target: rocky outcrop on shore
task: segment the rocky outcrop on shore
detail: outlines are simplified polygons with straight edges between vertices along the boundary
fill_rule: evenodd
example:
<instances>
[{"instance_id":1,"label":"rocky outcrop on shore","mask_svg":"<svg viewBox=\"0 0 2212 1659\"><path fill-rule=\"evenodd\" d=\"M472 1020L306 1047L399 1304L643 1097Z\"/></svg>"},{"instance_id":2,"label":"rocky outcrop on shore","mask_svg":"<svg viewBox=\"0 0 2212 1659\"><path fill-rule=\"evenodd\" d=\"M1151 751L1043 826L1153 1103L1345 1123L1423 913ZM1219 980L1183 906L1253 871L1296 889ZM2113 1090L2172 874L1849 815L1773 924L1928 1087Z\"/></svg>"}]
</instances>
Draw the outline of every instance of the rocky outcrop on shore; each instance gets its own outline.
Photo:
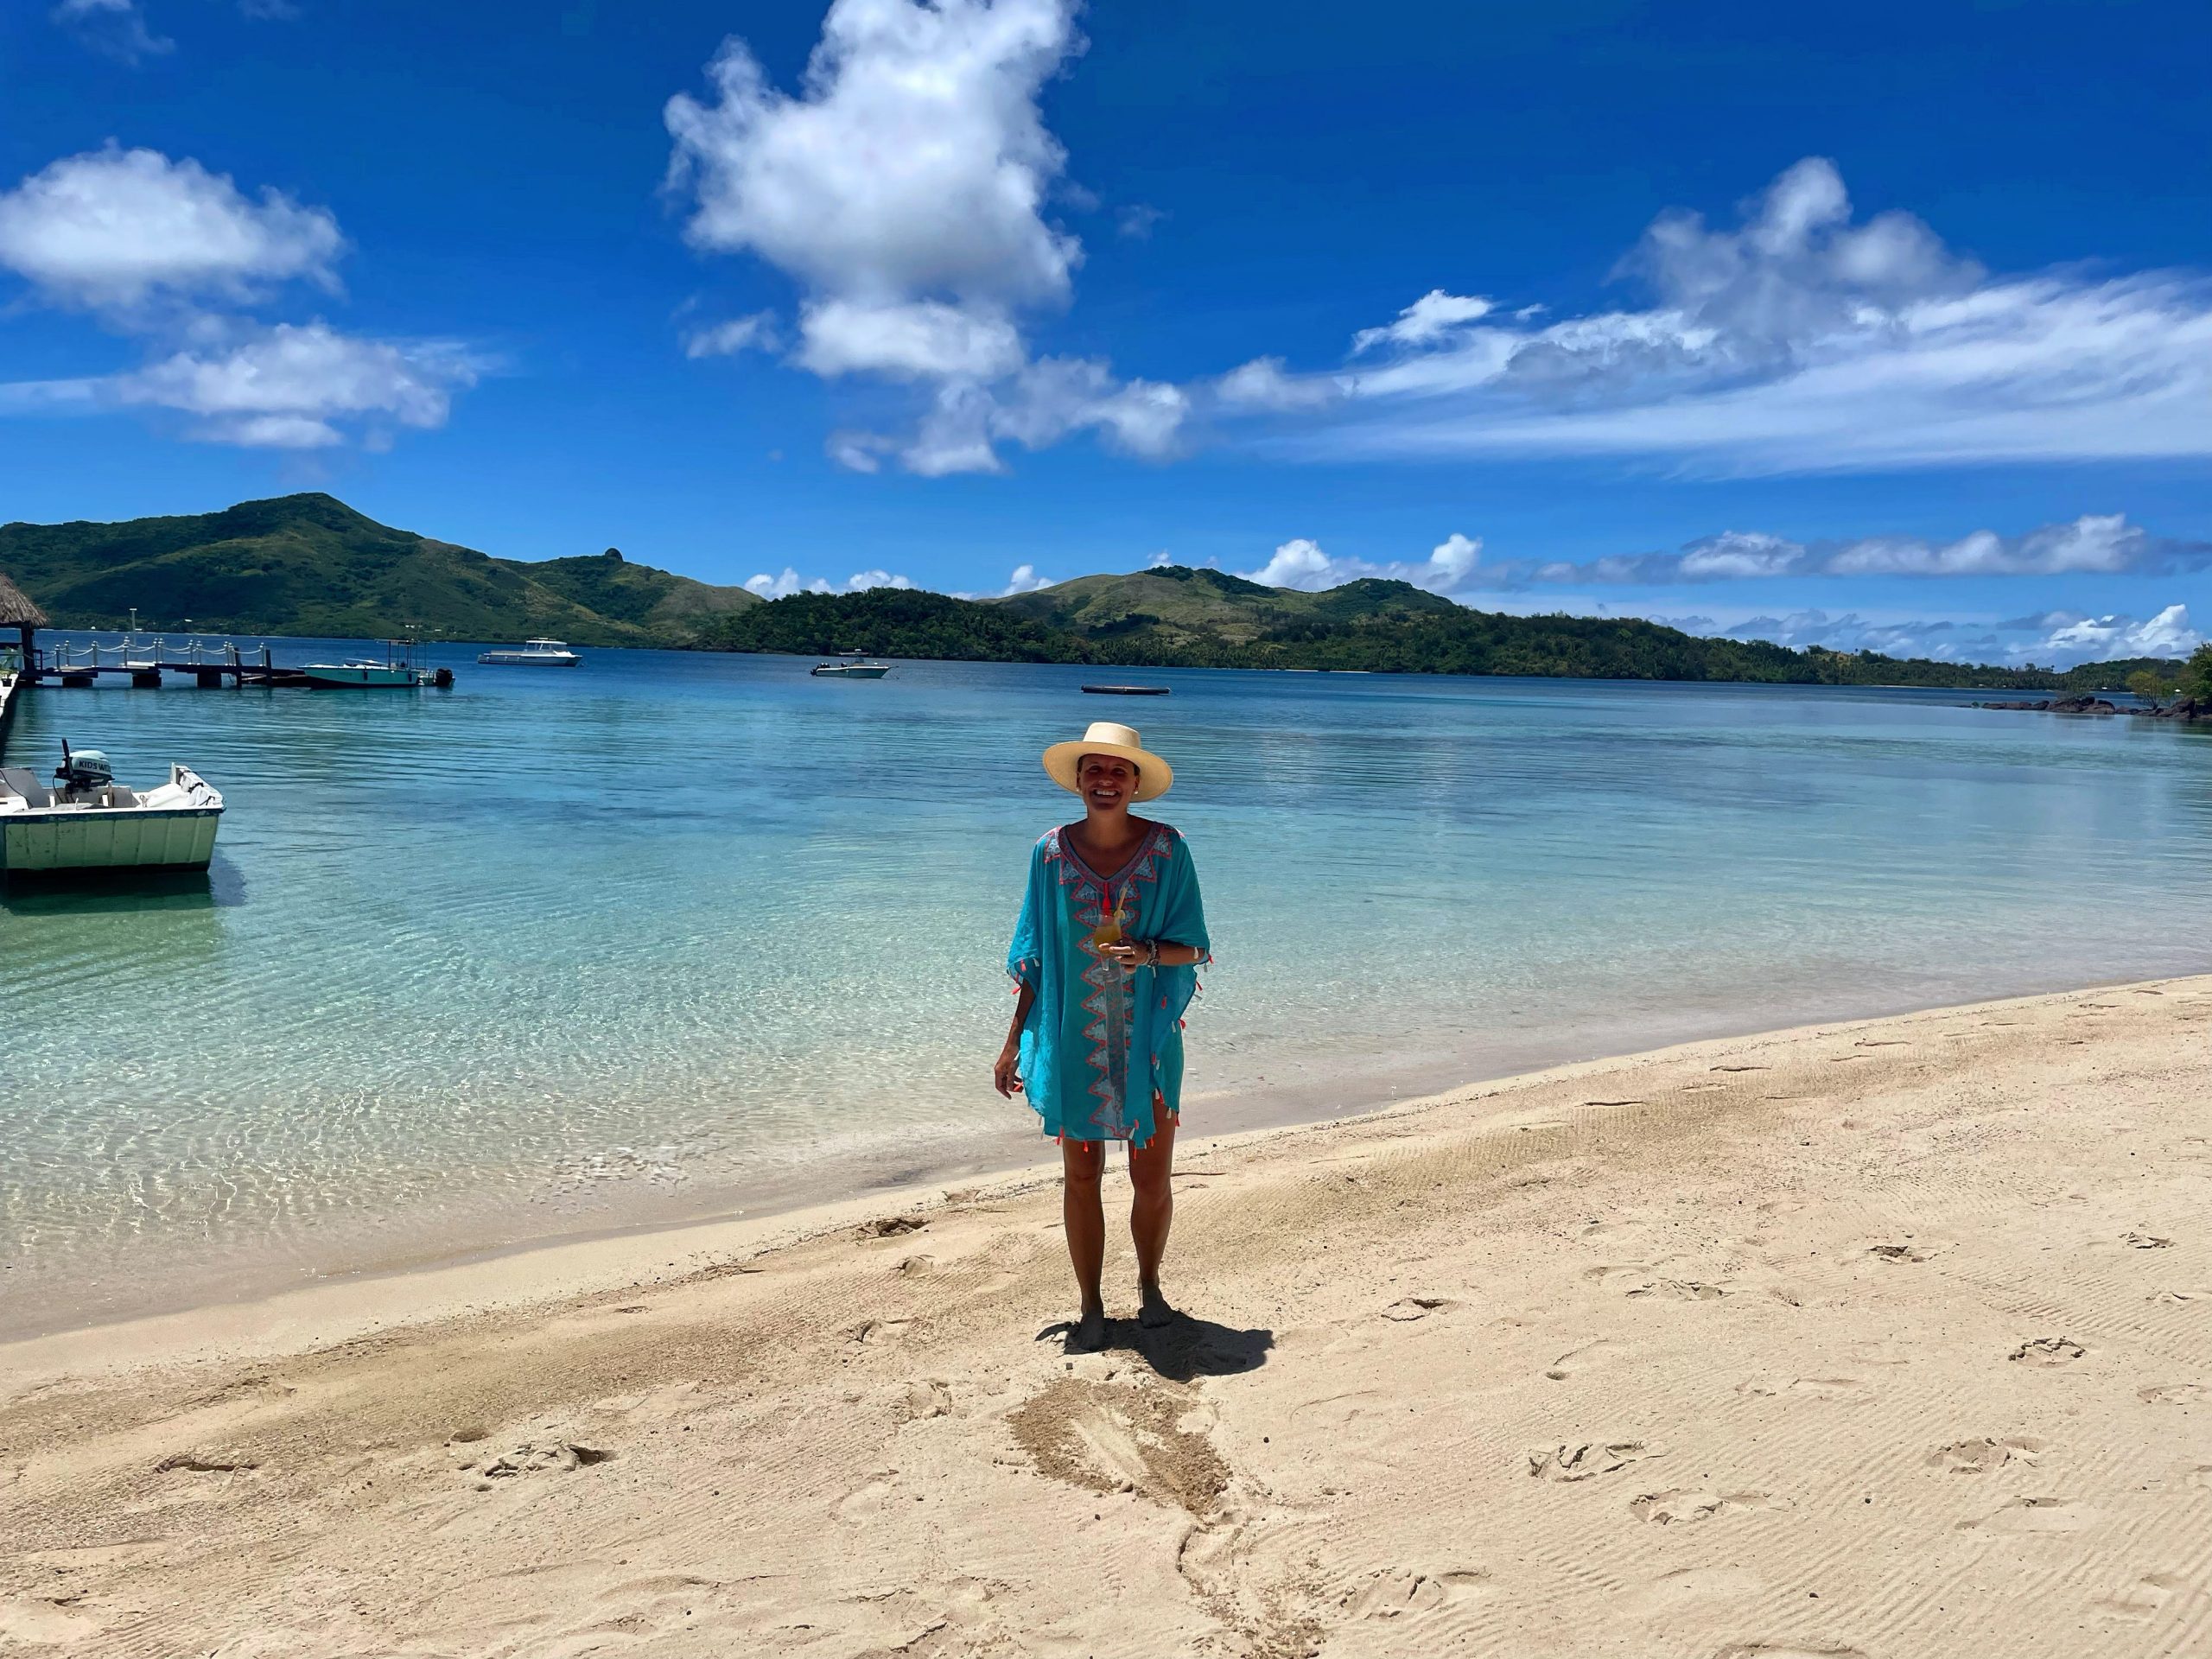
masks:
<instances>
[{"instance_id":1,"label":"rocky outcrop on shore","mask_svg":"<svg viewBox=\"0 0 2212 1659\"><path fill-rule=\"evenodd\" d=\"M2120 706L2103 697L2087 695L2068 698L1978 702L1973 706L1990 709L2049 712L2073 715L2107 715L2123 714L2145 718L2212 722L2212 699L2183 698L2162 706Z\"/></svg>"}]
</instances>

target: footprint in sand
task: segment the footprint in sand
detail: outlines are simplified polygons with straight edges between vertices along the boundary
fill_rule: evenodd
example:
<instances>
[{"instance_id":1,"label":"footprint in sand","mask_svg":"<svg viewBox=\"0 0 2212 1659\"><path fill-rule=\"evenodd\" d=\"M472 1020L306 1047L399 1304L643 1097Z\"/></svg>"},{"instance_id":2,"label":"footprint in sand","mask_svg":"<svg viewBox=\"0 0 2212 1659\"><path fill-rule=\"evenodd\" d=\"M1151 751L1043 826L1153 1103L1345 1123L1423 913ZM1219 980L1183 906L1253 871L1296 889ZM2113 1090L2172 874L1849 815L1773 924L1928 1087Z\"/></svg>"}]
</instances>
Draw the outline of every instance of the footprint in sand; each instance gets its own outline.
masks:
<instances>
[{"instance_id":1,"label":"footprint in sand","mask_svg":"<svg viewBox=\"0 0 2212 1659\"><path fill-rule=\"evenodd\" d=\"M1926 1466L1954 1473L1979 1475L1989 1473L2015 1462L2033 1466L2044 1447L2044 1442L2027 1438L1997 1439L1980 1438L1955 1442L1932 1450L1924 1460Z\"/></svg>"},{"instance_id":2,"label":"footprint in sand","mask_svg":"<svg viewBox=\"0 0 2212 1659\"><path fill-rule=\"evenodd\" d=\"M2212 1396L2212 1391L2204 1385L2192 1382L2147 1386L2139 1390L2138 1398L2146 1404L2195 1404Z\"/></svg>"},{"instance_id":3,"label":"footprint in sand","mask_svg":"<svg viewBox=\"0 0 2212 1659\"><path fill-rule=\"evenodd\" d=\"M953 1408L953 1399L950 1385L942 1380L926 1379L909 1382L899 1392L896 1407L903 1421L924 1421L950 1414Z\"/></svg>"},{"instance_id":4,"label":"footprint in sand","mask_svg":"<svg viewBox=\"0 0 2212 1659\"><path fill-rule=\"evenodd\" d=\"M2044 1367L2063 1365L2083 1357L2088 1351L2081 1344L2065 1337L2049 1337L2026 1340L2009 1356L2010 1360Z\"/></svg>"},{"instance_id":5,"label":"footprint in sand","mask_svg":"<svg viewBox=\"0 0 2212 1659\"><path fill-rule=\"evenodd\" d=\"M893 1271L902 1276L925 1276L935 1269L935 1258L925 1253L903 1257L895 1265Z\"/></svg>"},{"instance_id":6,"label":"footprint in sand","mask_svg":"<svg viewBox=\"0 0 2212 1659\"><path fill-rule=\"evenodd\" d=\"M1135 1492L1164 1505L1179 1506L1196 1515L1212 1513L1229 1484L1230 1467L1204 1433L1184 1426L1198 1401L1191 1392L1175 1385L1120 1384L1064 1375L1007 1416L1014 1440L1041 1473L1086 1490L1101 1492Z\"/></svg>"},{"instance_id":7,"label":"footprint in sand","mask_svg":"<svg viewBox=\"0 0 2212 1659\"><path fill-rule=\"evenodd\" d=\"M100 1633L105 1628L102 1620L70 1605L73 1598L58 1600L31 1597L0 1599L0 1640L9 1639L41 1647L79 1643Z\"/></svg>"},{"instance_id":8,"label":"footprint in sand","mask_svg":"<svg viewBox=\"0 0 2212 1659\"><path fill-rule=\"evenodd\" d=\"M461 1472L474 1476L477 1491L489 1491L493 1481L547 1473L569 1471L612 1461L617 1454L608 1448L581 1443L554 1432L542 1435L521 1440L505 1450L461 1465Z\"/></svg>"},{"instance_id":9,"label":"footprint in sand","mask_svg":"<svg viewBox=\"0 0 2212 1659\"><path fill-rule=\"evenodd\" d=\"M1630 1502L1630 1509L1638 1520L1658 1526L1700 1521L1728 1511L1749 1510L1774 1510L1786 1506L1766 1493L1753 1491L1718 1493L1707 1490L1678 1489L1662 1492L1640 1496Z\"/></svg>"},{"instance_id":10,"label":"footprint in sand","mask_svg":"<svg viewBox=\"0 0 2212 1659\"><path fill-rule=\"evenodd\" d=\"M2154 1235L2138 1230L2132 1230L2123 1236L2122 1242L2135 1249L2148 1249L2171 1248L2175 1241L2170 1237Z\"/></svg>"},{"instance_id":11,"label":"footprint in sand","mask_svg":"<svg viewBox=\"0 0 2212 1659\"><path fill-rule=\"evenodd\" d=\"M1624 1617L1645 1619L1686 1607L1713 1602L1741 1599L1763 1593L1765 1586L1757 1574L1738 1567L1687 1567L1667 1573L1622 1597L1618 1611Z\"/></svg>"},{"instance_id":12,"label":"footprint in sand","mask_svg":"<svg viewBox=\"0 0 2212 1659\"><path fill-rule=\"evenodd\" d=\"M1869 1253L1886 1262L1913 1263L1923 1262L1929 1259L1931 1252L1925 1247L1910 1243L1886 1243L1869 1246Z\"/></svg>"},{"instance_id":13,"label":"footprint in sand","mask_svg":"<svg viewBox=\"0 0 2212 1659\"><path fill-rule=\"evenodd\" d=\"M2101 1519L2101 1512L2087 1505L2056 1497L2025 1497L2013 1500L1988 1516L1959 1523L1959 1530L1981 1530L2010 1534L2047 1534L2079 1532L2087 1529Z\"/></svg>"},{"instance_id":14,"label":"footprint in sand","mask_svg":"<svg viewBox=\"0 0 2212 1659\"><path fill-rule=\"evenodd\" d=\"M2152 1573L2144 1575L2114 1595L2093 1600L2090 1606L2108 1618L2128 1623L2148 1623L2157 1617L2176 1593L2190 1588L2188 1580L2173 1574Z\"/></svg>"},{"instance_id":15,"label":"footprint in sand","mask_svg":"<svg viewBox=\"0 0 2212 1659\"><path fill-rule=\"evenodd\" d=\"M1382 1318L1396 1322L1412 1322L1424 1319L1432 1313L1449 1311L1458 1306L1456 1302L1440 1297L1416 1295L1405 1297L1381 1310Z\"/></svg>"},{"instance_id":16,"label":"footprint in sand","mask_svg":"<svg viewBox=\"0 0 2212 1659\"><path fill-rule=\"evenodd\" d=\"M1659 1453L1638 1440L1611 1443L1580 1443L1530 1449L1525 1453L1530 1477L1562 1483L1574 1483L1615 1472Z\"/></svg>"},{"instance_id":17,"label":"footprint in sand","mask_svg":"<svg viewBox=\"0 0 2212 1659\"><path fill-rule=\"evenodd\" d=\"M1411 1614L1428 1612L1491 1592L1488 1573L1479 1569L1447 1571L1433 1574L1401 1569L1385 1569L1372 1574L1365 1584L1346 1591L1339 1601L1346 1614L1354 1619L1387 1621Z\"/></svg>"},{"instance_id":18,"label":"footprint in sand","mask_svg":"<svg viewBox=\"0 0 2212 1659\"><path fill-rule=\"evenodd\" d=\"M920 1216L904 1215L894 1217L873 1218L856 1228L855 1237L861 1240L899 1236L923 1230L928 1223Z\"/></svg>"},{"instance_id":19,"label":"footprint in sand","mask_svg":"<svg viewBox=\"0 0 2212 1659\"><path fill-rule=\"evenodd\" d=\"M1543 1374L1549 1380L1562 1381L1606 1361L1621 1348L1621 1344L1609 1338L1598 1338L1561 1354Z\"/></svg>"},{"instance_id":20,"label":"footprint in sand","mask_svg":"<svg viewBox=\"0 0 2212 1659\"><path fill-rule=\"evenodd\" d=\"M1638 1286L1624 1293L1630 1299L1650 1297L1680 1300L1716 1300L1731 1294L1726 1286L1713 1282L1662 1278Z\"/></svg>"},{"instance_id":21,"label":"footprint in sand","mask_svg":"<svg viewBox=\"0 0 2212 1659\"><path fill-rule=\"evenodd\" d=\"M905 1334L915 1322L912 1319L868 1319L849 1329L846 1333L848 1342L856 1345L877 1345L894 1341Z\"/></svg>"}]
</instances>

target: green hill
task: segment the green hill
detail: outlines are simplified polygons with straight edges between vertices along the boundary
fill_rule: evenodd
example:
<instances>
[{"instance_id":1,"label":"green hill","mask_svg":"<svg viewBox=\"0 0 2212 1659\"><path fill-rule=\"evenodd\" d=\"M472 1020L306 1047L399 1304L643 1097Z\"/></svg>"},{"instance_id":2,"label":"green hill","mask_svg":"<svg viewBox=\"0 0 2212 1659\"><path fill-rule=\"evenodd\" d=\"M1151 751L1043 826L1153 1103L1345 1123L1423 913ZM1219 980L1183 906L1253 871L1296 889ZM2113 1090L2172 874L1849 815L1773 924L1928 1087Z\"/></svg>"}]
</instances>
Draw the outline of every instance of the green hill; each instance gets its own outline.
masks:
<instances>
[{"instance_id":1,"label":"green hill","mask_svg":"<svg viewBox=\"0 0 2212 1659\"><path fill-rule=\"evenodd\" d=\"M1128 665L1330 670L1691 681L1897 685L2063 691L2119 689L2141 666L2175 671L2178 664L2133 659L2065 671L1979 666L1698 636L1639 620L1477 612L1401 581L1363 580L1319 594L1271 588L1216 571L1166 567L1133 574L1084 577L1032 594L980 601L883 588L860 594L793 596L712 622L698 640L709 648L825 655L842 649L920 658L1042 661Z\"/></svg>"},{"instance_id":2,"label":"green hill","mask_svg":"<svg viewBox=\"0 0 2212 1659\"><path fill-rule=\"evenodd\" d=\"M0 565L62 628L120 626L135 606L143 626L251 633L369 637L412 631L426 637L497 641L547 633L589 645L688 644L716 617L763 602L742 588L714 587L624 560L618 552L531 563L507 560L376 523L325 493L306 493L241 504L220 512L120 522L0 525Z\"/></svg>"},{"instance_id":3,"label":"green hill","mask_svg":"<svg viewBox=\"0 0 2212 1659\"><path fill-rule=\"evenodd\" d=\"M996 601L997 604L1041 624L1073 632L1097 642L1112 641L1162 657L1249 645L1300 628L1360 621L1402 622L1423 616L1445 616L1463 612L1454 602L1405 582L1368 579L1319 593L1274 588L1216 570L1170 566L1127 575L1081 577L1043 590Z\"/></svg>"}]
</instances>

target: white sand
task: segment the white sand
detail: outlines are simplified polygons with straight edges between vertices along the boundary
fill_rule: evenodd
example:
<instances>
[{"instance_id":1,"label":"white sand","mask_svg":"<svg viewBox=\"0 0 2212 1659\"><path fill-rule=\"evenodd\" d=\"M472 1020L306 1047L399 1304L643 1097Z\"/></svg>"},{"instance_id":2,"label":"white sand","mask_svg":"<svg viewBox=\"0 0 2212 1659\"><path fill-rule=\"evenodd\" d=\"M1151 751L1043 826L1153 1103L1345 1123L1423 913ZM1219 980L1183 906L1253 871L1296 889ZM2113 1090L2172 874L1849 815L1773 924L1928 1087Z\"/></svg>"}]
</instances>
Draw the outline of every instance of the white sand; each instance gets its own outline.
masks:
<instances>
[{"instance_id":1,"label":"white sand","mask_svg":"<svg viewBox=\"0 0 2212 1659\"><path fill-rule=\"evenodd\" d=\"M1070 1359L1038 1335L1071 1300L1050 1184L1010 1180L964 1194L577 1247L0 1347L0 1653L172 1656L1600 1655L1919 1659L2212 1652L2212 979L2029 1000L1718 1043L1560 1070L1344 1124L1185 1144L1170 1286L1192 1317L1154 1340L1118 1321L1112 1352ZM1134 1311L1125 1242L1116 1244L1116 1312Z\"/></svg>"}]
</instances>

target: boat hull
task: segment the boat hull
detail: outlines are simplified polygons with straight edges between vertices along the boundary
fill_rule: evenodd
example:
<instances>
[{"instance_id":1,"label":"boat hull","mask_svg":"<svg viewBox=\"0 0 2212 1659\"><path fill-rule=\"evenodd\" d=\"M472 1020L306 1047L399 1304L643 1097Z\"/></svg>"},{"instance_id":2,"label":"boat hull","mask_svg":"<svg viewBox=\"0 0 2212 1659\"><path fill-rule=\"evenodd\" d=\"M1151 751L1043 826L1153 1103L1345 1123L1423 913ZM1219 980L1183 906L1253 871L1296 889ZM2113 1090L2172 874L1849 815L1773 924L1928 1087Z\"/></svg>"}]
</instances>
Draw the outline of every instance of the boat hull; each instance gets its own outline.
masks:
<instances>
[{"instance_id":1,"label":"boat hull","mask_svg":"<svg viewBox=\"0 0 2212 1659\"><path fill-rule=\"evenodd\" d=\"M209 866L223 808L211 807L27 813L0 816L0 875L12 880L130 871L203 871Z\"/></svg>"},{"instance_id":2,"label":"boat hull","mask_svg":"<svg viewBox=\"0 0 2212 1659\"><path fill-rule=\"evenodd\" d=\"M576 655L557 656L515 652L493 652L480 653L477 658L478 664L491 665L541 667L575 667L580 664L582 658Z\"/></svg>"},{"instance_id":3,"label":"boat hull","mask_svg":"<svg viewBox=\"0 0 2212 1659\"><path fill-rule=\"evenodd\" d=\"M418 686L422 681L415 670L375 666L343 666L310 665L300 671L308 686L322 689L408 689Z\"/></svg>"},{"instance_id":4,"label":"boat hull","mask_svg":"<svg viewBox=\"0 0 2212 1659\"><path fill-rule=\"evenodd\" d=\"M837 666L818 666L810 671L812 677L861 679L881 679L889 671L888 666L867 666L841 665Z\"/></svg>"}]
</instances>

